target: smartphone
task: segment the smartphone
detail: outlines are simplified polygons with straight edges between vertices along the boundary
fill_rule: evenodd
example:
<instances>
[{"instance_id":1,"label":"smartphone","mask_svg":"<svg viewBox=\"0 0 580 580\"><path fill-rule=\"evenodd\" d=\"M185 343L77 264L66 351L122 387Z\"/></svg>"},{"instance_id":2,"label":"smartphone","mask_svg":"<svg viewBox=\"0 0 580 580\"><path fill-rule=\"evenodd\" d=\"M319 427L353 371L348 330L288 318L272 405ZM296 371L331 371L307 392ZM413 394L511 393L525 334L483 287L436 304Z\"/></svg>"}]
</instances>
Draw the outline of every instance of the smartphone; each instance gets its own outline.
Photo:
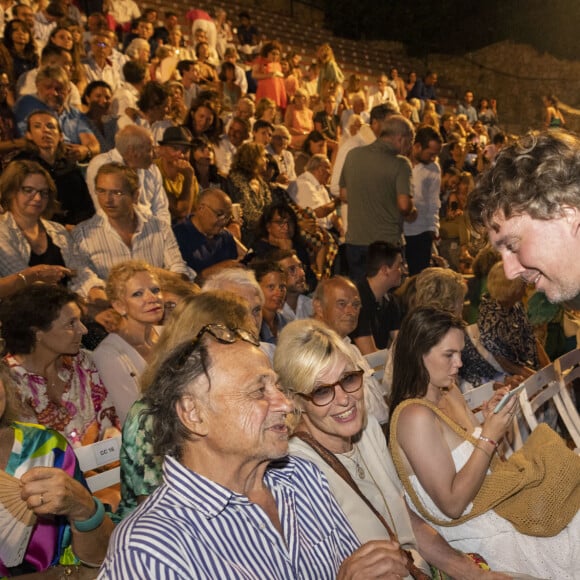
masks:
<instances>
[{"instance_id":1,"label":"smartphone","mask_svg":"<svg viewBox=\"0 0 580 580\"><path fill-rule=\"evenodd\" d=\"M500 412L511 399L513 397L519 394L520 391L526 387L524 382L519 385L505 394L495 407L493 412L497 414Z\"/></svg>"}]
</instances>

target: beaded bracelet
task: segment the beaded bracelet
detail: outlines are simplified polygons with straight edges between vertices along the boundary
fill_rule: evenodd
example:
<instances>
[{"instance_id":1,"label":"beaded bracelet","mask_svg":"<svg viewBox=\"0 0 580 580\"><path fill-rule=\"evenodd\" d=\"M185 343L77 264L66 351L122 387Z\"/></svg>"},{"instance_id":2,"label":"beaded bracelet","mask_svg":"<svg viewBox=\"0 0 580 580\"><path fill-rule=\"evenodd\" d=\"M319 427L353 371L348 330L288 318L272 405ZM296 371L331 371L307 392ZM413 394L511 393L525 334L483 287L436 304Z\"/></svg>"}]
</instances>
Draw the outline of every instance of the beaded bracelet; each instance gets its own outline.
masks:
<instances>
[{"instance_id":1,"label":"beaded bracelet","mask_svg":"<svg viewBox=\"0 0 580 580\"><path fill-rule=\"evenodd\" d=\"M89 532L94 530L99 527L102 523L104 519L105 513L105 509L103 503L97 498L93 496L93 499L96 509L95 513L91 517L86 520L79 521L75 520L73 522L74 526L78 531L83 532Z\"/></svg>"},{"instance_id":2,"label":"beaded bracelet","mask_svg":"<svg viewBox=\"0 0 580 580\"><path fill-rule=\"evenodd\" d=\"M495 441L485 436L481 435L479 438L479 440L486 442L494 446L495 449L499 448L498 447L498 443Z\"/></svg>"}]
</instances>

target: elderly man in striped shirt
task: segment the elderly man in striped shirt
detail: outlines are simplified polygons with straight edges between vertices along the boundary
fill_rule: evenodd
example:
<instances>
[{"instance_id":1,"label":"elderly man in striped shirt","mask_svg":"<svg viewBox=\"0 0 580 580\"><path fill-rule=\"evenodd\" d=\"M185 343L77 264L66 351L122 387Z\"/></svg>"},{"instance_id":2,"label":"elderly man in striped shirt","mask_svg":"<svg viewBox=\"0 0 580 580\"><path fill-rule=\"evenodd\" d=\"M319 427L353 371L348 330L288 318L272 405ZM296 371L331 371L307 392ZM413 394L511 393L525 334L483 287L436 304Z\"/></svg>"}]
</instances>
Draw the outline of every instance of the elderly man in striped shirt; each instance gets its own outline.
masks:
<instances>
[{"instance_id":1,"label":"elderly man in striped shirt","mask_svg":"<svg viewBox=\"0 0 580 580\"><path fill-rule=\"evenodd\" d=\"M386 541L369 542L362 547L329 489L327 480L315 466L301 459L287 457L288 444L287 415L293 412L292 405L281 390L267 357L260 351L257 339L249 331L211 324L204 327L195 338L175 347L159 365L145 399L154 423L154 443L157 454L164 456L164 483L130 516L117 528L98 579L257 579L305 579L402 578L408 576L404 562L394 543Z\"/></svg>"}]
</instances>

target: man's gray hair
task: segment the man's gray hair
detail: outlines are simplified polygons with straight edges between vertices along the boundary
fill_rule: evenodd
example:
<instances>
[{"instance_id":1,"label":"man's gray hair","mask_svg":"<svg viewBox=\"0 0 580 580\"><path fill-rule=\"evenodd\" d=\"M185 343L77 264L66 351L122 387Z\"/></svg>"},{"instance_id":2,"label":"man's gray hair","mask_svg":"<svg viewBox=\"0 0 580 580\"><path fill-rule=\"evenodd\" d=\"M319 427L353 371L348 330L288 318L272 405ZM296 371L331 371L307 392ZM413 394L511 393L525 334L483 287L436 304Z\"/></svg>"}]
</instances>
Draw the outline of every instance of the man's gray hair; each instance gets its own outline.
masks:
<instances>
[{"instance_id":1,"label":"man's gray hair","mask_svg":"<svg viewBox=\"0 0 580 580\"><path fill-rule=\"evenodd\" d=\"M314 154L308 161L305 167L305 171L313 172L320 168L319 167L325 163L329 163L328 157L323 154Z\"/></svg>"},{"instance_id":2,"label":"man's gray hair","mask_svg":"<svg viewBox=\"0 0 580 580\"><path fill-rule=\"evenodd\" d=\"M62 67L54 65L50 65L41 68L38 72L36 79L36 85L38 85L41 81L49 79L52 80L56 80L64 84L68 90L69 86L69 78L66 72Z\"/></svg>"},{"instance_id":3,"label":"man's gray hair","mask_svg":"<svg viewBox=\"0 0 580 580\"><path fill-rule=\"evenodd\" d=\"M180 400L186 395L196 392L196 396L203 396L203 392L210 388L199 384L191 385L204 376L210 381L209 373L212 363L207 347L207 335L194 345L191 339L186 340L170 351L158 366L151 383L144 396L145 408L143 414L152 420L153 445L155 454L159 456L170 455L179 460L182 458L184 447L187 441L191 440L191 434L179 418L176 408Z\"/></svg>"},{"instance_id":4,"label":"man's gray hair","mask_svg":"<svg viewBox=\"0 0 580 580\"><path fill-rule=\"evenodd\" d=\"M240 268L225 268L208 277L202 287L202 291L219 290L227 290L235 292L232 287L252 287L258 294L263 305L264 301L264 295L262 290L256 279L254 272L249 270L245 270Z\"/></svg>"},{"instance_id":5,"label":"man's gray hair","mask_svg":"<svg viewBox=\"0 0 580 580\"><path fill-rule=\"evenodd\" d=\"M126 155L131 148L138 148L148 146L151 141L151 133L148 129L131 124L118 131L115 137L115 147L123 157Z\"/></svg>"},{"instance_id":6,"label":"man's gray hair","mask_svg":"<svg viewBox=\"0 0 580 580\"><path fill-rule=\"evenodd\" d=\"M388 117L382 122L380 136L382 138L403 137L407 137L412 140L414 139L415 131L412 123L407 119L401 115L392 115Z\"/></svg>"},{"instance_id":7,"label":"man's gray hair","mask_svg":"<svg viewBox=\"0 0 580 580\"><path fill-rule=\"evenodd\" d=\"M231 201L230 197L223 191L220 188L210 187L200 192L196 200L196 206L198 206L205 200L212 197L220 199L222 201Z\"/></svg>"},{"instance_id":8,"label":"man's gray hair","mask_svg":"<svg viewBox=\"0 0 580 580\"><path fill-rule=\"evenodd\" d=\"M150 50L150 46L147 40L140 38L134 38L130 43L125 51L126 55L133 59L137 58L139 54L139 50Z\"/></svg>"}]
</instances>

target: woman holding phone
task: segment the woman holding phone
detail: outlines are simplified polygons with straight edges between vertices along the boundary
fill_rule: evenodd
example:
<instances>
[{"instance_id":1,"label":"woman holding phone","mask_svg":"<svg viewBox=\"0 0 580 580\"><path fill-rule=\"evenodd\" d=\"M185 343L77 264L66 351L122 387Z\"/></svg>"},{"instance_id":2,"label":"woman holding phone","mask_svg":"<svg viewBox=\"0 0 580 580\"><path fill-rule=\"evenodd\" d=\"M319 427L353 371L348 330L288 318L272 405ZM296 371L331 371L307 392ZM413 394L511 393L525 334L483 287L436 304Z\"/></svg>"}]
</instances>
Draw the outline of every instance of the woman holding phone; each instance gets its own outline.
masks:
<instances>
[{"instance_id":1,"label":"woman holding phone","mask_svg":"<svg viewBox=\"0 0 580 580\"><path fill-rule=\"evenodd\" d=\"M566 456L566 445L561 441L561 447L539 482L548 479L548 471L558 463L567 462L571 464L571 505L553 503L552 511L561 521L559 533L546 532L543 537L520 531L506 517L505 504L482 502L481 490L489 491L489 478L502 471L500 458L496 457L498 445L512 421L518 407L517 397L513 397L502 407L497 405L507 391L501 388L483 407L484 422L480 425L467 406L456 384L464 341L463 323L451 313L428 307L414 309L404 320L395 345L393 383L391 403L390 446L398 473L405 487L408 505L433 524L435 528L453 547L462 551L479 553L496 568L509 572L525 573L538 578L574 578L580 568L580 555L576 549L580 540L580 519L577 512L580 459L571 452ZM564 496L564 481L556 481L550 497ZM541 509L541 504L532 504L532 510ZM514 495L521 494L525 489L514 490Z\"/></svg>"}]
</instances>

